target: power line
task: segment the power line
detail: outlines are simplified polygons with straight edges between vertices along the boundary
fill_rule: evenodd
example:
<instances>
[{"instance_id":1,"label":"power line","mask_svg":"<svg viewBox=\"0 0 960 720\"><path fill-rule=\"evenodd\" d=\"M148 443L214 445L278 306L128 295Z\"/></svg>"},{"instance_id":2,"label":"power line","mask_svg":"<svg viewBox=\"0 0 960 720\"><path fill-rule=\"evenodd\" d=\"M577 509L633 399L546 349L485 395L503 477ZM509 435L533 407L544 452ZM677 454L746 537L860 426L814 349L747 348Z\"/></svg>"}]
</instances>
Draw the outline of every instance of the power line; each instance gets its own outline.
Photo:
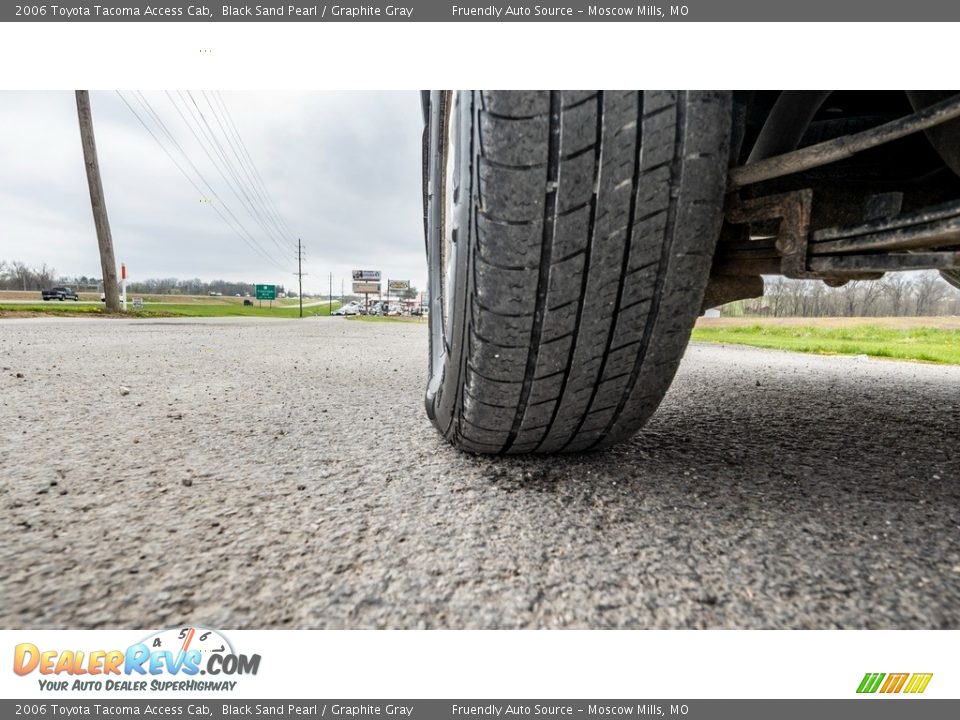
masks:
<instances>
[{"instance_id":1,"label":"power line","mask_svg":"<svg viewBox=\"0 0 960 720\"><path fill-rule=\"evenodd\" d=\"M266 235L285 256L290 250L279 243L273 232L267 225L264 219L253 203L243 182L238 175L218 138L190 92L186 92L197 113L195 113L183 97L182 93L177 91L190 117L189 121L168 91L167 95L176 110L224 181L253 220L258 223ZM208 145L220 159L219 164L210 152ZM194 128L191 119L204 137L200 137ZM227 174L233 178L232 184ZM221 169L221 163L226 170Z\"/></svg>"},{"instance_id":2,"label":"power line","mask_svg":"<svg viewBox=\"0 0 960 720\"><path fill-rule=\"evenodd\" d=\"M266 259L282 270L286 269L263 249L250 232L236 216L198 169L169 130L166 125L144 99L142 103L147 113L157 122L161 132L165 134L172 145L177 149L200 180L208 189L210 194L216 199L217 204L212 204L213 209L230 228L252 249L259 253ZM152 129L119 90L117 95L149 134L201 197L208 195L198 185ZM221 212L220 205L229 215L231 220Z\"/></svg>"},{"instance_id":3,"label":"power line","mask_svg":"<svg viewBox=\"0 0 960 720\"><path fill-rule=\"evenodd\" d=\"M191 92L187 90L187 95L194 107L203 125L201 131L205 128L225 166L246 199L248 212L260 223L264 230L274 243L284 252L290 251L282 247L271 229L267 227L265 220L247 191L248 187L240 177L233 163L199 105ZM219 118L215 118L224 133L224 137L228 139ZM277 228L281 237L283 236L283 231ZM184 100L184 104L189 111L189 107ZM291 249L294 247L291 242ZM193 116L193 110L190 115Z\"/></svg>"},{"instance_id":4,"label":"power line","mask_svg":"<svg viewBox=\"0 0 960 720\"><path fill-rule=\"evenodd\" d=\"M260 244L253 235L220 196L212 185L200 171L160 116L142 93L135 93L135 97L144 109L153 119L172 144L180 153L200 180L209 190L214 197L225 209L233 220L241 229L264 257L281 269L285 269ZM201 195L206 194L197 188Z\"/></svg>"},{"instance_id":5,"label":"power line","mask_svg":"<svg viewBox=\"0 0 960 720\"><path fill-rule=\"evenodd\" d=\"M264 196L253 177L236 142L225 124L221 111L215 106L210 97L205 91L200 91L210 109L213 116L237 162L240 169L248 181L248 185L263 211L263 213L277 231L279 236L290 244L292 248L296 247L290 238L286 237L286 232L271 212Z\"/></svg>"},{"instance_id":6,"label":"power line","mask_svg":"<svg viewBox=\"0 0 960 720\"><path fill-rule=\"evenodd\" d=\"M227 121L240 145L242 151L254 175L258 182L263 194L272 210L275 216L291 237L295 235L278 209L275 202L264 181L260 172L252 158L252 157L220 92L218 91L212 91L213 96L217 99Z\"/></svg>"}]
</instances>

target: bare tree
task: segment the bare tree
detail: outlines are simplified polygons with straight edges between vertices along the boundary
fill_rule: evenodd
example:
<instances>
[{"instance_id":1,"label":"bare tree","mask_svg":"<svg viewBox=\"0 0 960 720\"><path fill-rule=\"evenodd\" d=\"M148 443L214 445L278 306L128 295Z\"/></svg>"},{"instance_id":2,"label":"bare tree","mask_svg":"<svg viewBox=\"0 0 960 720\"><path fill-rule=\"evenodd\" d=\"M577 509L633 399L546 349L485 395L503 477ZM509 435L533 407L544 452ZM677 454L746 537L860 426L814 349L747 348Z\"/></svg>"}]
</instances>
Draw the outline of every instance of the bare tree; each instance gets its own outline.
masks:
<instances>
[{"instance_id":1,"label":"bare tree","mask_svg":"<svg viewBox=\"0 0 960 720\"><path fill-rule=\"evenodd\" d=\"M872 316L934 315L942 313L960 314L960 291L947 283L935 272L917 273L892 273L879 280L852 281L838 287L831 287L817 281L788 279L778 276L765 278L764 298L737 305L737 311L747 314L771 314L778 317Z\"/></svg>"},{"instance_id":2,"label":"bare tree","mask_svg":"<svg viewBox=\"0 0 960 720\"><path fill-rule=\"evenodd\" d=\"M947 293L947 285L937 273L923 273L913 281L913 292L915 303L915 314L919 316L931 314L935 309L937 304L945 298Z\"/></svg>"},{"instance_id":3,"label":"bare tree","mask_svg":"<svg viewBox=\"0 0 960 720\"><path fill-rule=\"evenodd\" d=\"M841 299L842 313L843 316L852 317L857 316L858 312L860 297L860 281L852 281L840 287L838 293Z\"/></svg>"},{"instance_id":4,"label":"bare tree","mask_svg":"<svg viewBox=\"0 0 960 720\"><path fill-rule=\"evenodd\" d=\"M25 291L29 289L38 289L33 287L28 288L28 284L32 286L34 283L34 275L30 268L24 263L20 261L13 261L10 266L11 270L11 277L15 282L17 288Z\"/></svg>"},{"instance_id":5,"label":"bare tree","mask_svg":"<svg viewBox=\"0 0 960 720\"><path fill-rule=\"evenodd\" d=\"M866 281L861 284L860 292L861 296L860 305L860 311L862 316L878 316L881 314L879 305L879 301L882 296L883 290L883 284L878 281Z\"/></svg>"},{"instance_id":6,"label":"bare tree","mask_svg":"<svg viewBox=\"0 0 960 720\"><path fill-rule=\"evenodd\" d=\"M56 284L57 271L53 268L44 263L40 268L35 270L36 283L40 286L40 289Z\"/></svg>"},{"instance_id":7,"label":"bare tree","mask_svg":"<svg viewBox=\"0 0 960 720\"><path fill-rule=\"evenodd\" d=\"M902 273L892 273L885 277L881 287L885 296L889 302L892 316L900 316L903 311L909 299L910 289L910 282Z\"/></svg>"}]
</instances>

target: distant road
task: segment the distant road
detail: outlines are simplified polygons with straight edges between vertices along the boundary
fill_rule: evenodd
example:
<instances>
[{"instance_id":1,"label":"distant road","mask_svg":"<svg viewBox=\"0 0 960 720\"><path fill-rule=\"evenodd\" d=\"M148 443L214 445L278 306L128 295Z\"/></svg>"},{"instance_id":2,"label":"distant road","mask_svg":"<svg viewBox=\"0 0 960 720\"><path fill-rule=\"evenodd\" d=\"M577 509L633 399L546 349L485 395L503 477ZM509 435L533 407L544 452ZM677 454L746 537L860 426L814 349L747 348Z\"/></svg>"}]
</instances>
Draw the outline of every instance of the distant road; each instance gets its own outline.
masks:
<instances>
[{"instance_id":1,"label":"distant road","mask_svg":"<svg viewBox=\"0 0 960 720\"><path fill-rule=\"evenodd\" d=\"M265 321L246 319L83 320L46 317L0 321L0 487L3 521L0 525L0 626L11 628L144 628L191 622L226 628L960 628L960 455L957 451L960 367L803 355L730 346L693 345L664 404L641 436L604 454L540 458L480 457L459 453L443 442L424 416L422 397L427 351L426 327L416 323L363 323L334 318Z\"/></svg>"}]
</instances>

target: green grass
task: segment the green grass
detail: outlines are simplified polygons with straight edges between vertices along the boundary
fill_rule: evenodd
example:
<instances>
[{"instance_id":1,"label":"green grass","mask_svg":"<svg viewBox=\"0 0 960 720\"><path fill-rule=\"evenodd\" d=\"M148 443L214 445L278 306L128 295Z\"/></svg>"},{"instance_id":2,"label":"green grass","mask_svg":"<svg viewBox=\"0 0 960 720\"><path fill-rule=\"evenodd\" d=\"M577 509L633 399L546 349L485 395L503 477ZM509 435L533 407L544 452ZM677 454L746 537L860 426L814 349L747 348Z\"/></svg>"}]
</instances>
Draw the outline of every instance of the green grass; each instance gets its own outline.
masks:
<instances>
[{"instance_id":1,"label":"green grass","mask_svg":"<svg viewBox=\"0 0 960 720\"><path fill-rule=\"evenodd\" d=\"M945 364L960 364L960 330L929 328L894 329L871 325L854 326L843 328L820 328L809 326L783 326L752 324L753 325L695 328L692 340L737 344L819 354L865 355L873 357L920 361Z\"/></svg>"},{"instance_id":2,"label":"green grass","mask_svg":"<svg viewBox=\"0 0 960 720\"><path fill-rule=\"evenodd\" d=\"M133 310L132 305L128 303L128 311L122 315L132 317L243 317L299 318L299 305L279 305L275 303L271 309L266 302L261 308L258 304L251 306L245 306L239 303L215 304L147 303L142 310ZM21 304L0 304L0 313L38 313L56 315L84 315L89 316L106 315L101 305L55 303ZM326 316L330 314L331 307L325 304L309 306L303 309L304 317L319 315ZM333 310L339 305L334 301Z\"/></svg>"},{"instance_id":3,"label":"green grass","mask_svg":"<svg viewBox=\"0 0 960 720\"><path fill-rule=\"evenodd\" d=\"M103 314L102 306L90 304L58 303L60 302L51 303L47 302L34 304L20 303L14 303L0 304L0 313L12 312L17 313L38 313L63 315L68 314L87 314L92 315Z\"/></svg>"}]
</instances>

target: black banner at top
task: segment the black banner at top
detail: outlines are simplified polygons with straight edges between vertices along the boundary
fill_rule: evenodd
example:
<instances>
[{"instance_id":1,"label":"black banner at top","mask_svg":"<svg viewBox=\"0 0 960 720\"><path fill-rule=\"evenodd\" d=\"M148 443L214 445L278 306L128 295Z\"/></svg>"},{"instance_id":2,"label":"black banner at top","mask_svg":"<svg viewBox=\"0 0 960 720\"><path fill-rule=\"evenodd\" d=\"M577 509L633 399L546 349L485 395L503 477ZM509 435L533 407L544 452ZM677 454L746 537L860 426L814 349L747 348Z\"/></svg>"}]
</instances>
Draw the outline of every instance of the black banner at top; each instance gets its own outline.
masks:
<instances>
[{"instance_id":1,"label":"black banner at top","mask_svg":"<svg viewBox=\"0 0 960 720\"><path fill-rule=\"evenodd\" d=\"M0 21L59 22L300 22L713 22L851 22L874 21L897 22L924 21L939 22L960 20L960 3L941 0L804 0L800 2L772 2L768 0L689 0L675 4L641 4L627 0L592 2L588 0L548 0L537 3L486 2L482 0L399 0L395 3L374 0L352 3L281 2L276 0L245 4L222 4L168 0L158 3L108 0L65 0L61 3L32 2L4 4L0 8Z\"/></svg>"}]
</instances>

